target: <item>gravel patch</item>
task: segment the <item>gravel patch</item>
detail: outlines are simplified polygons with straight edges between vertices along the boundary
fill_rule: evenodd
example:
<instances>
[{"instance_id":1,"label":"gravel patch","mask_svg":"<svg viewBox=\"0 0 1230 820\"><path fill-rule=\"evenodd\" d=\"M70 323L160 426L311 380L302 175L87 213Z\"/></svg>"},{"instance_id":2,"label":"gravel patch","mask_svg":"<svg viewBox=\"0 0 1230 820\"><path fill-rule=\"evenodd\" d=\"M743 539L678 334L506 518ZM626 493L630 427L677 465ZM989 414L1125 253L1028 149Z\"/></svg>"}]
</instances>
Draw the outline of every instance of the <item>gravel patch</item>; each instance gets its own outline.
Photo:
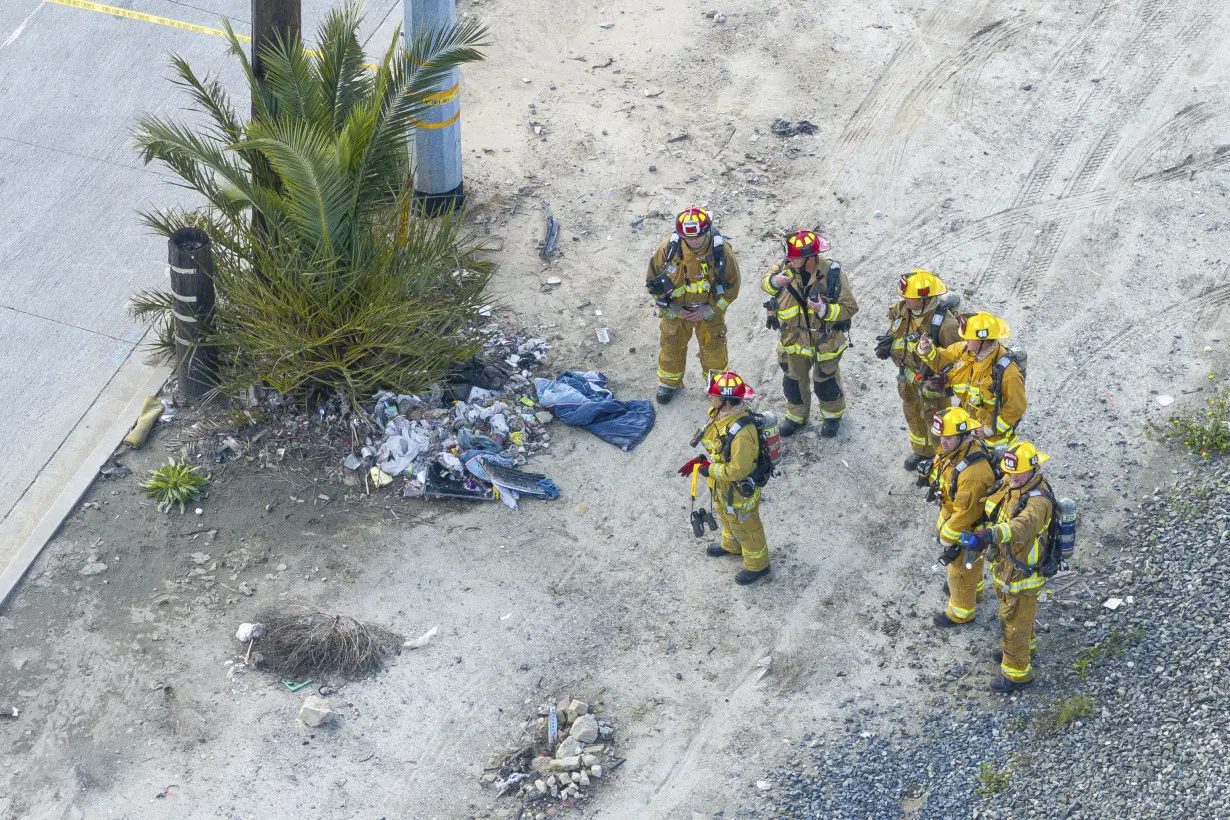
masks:
<instances>
[{"instance_id":1,"label":"gravel patch","mask_svg":"<svg viewBox=\"0 0 1230 820\"><path fill-rule=\"evenodd\" d=\"M865 723L825 737L804 736L783 764L761 779L759 797L740 817L837 818L1216 818L1230 816L1230 705L1226 675L1230 662L1230 472L1224 460L1202 461L1168 490L1159 489L1130 517L1122 552L1095 589L1078 576L1068 590L1084 590L1078 602L1061 592L1039 615L1067 628L1061 646L1043 663L1041 684L1011 699L996 698L949 680L947 706L916 717L917 735L899 727L871 732L872 713L865 709ZM1113 611L1104 605L1110 598L1122 601Z\"/></svg>"}]
</instances>

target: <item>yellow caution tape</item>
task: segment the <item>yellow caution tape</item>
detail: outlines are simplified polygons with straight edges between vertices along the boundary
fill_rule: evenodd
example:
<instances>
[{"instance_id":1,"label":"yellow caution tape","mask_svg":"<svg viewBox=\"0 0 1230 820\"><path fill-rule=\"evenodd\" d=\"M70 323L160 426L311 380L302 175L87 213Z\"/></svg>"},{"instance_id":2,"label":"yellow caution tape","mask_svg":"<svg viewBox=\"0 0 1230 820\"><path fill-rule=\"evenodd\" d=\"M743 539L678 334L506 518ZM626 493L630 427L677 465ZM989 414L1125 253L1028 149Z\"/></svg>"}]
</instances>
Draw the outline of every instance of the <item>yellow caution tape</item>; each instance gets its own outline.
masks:
<instances>
[{"instance_id":1,"label":"yellow caution tape","mask_svg":"<svg viewBox=\"0 0 1230 820\"><path fill-rule=\"evenodd\" d=\"M443 121L435 123L424 123L410 118L410 122L414 127L429 130L437 130L445 128L457 122L460 117L460 110L451 117Z\"/></svg>"},{"instance_id":2,"label":"yellow caution tape","mask_svg":"<svg viewBox=\"0 0 1230 820\"><path fill-rule=\"evenodd\" d=\"M45 0L46 2L140 21L223 38L228 36L224 30L190 23L174 19L94 2L90 0ZM248 35L236 34L238 40L245 43L252 43L251 39ZM316 51L305 48L305 53L317 57L322 56ZM378 66L363 62L364 67L370 70L376 70Z\"/></svg>"},{"instance_id":3,"label":"yellow caution tape","mask_svg":"<svg viewBox=\"0 0 1230 820\"><path fill-rule=\"evenodd\" d=\"M448 89L430 94L425 96L424 100L434 105L445 105L457 99L459 92L459 82L458 82Z\"/></svg>"}]
</instances>

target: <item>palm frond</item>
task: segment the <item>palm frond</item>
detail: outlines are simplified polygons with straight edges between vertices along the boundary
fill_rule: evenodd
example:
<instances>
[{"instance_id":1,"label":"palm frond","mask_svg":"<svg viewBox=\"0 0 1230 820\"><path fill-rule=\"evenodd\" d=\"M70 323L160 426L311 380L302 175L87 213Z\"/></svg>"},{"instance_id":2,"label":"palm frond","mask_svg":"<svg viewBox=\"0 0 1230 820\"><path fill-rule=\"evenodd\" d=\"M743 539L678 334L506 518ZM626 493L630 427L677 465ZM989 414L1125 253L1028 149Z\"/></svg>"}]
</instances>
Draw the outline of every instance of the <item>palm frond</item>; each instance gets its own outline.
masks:
<instances>
[{"instance_id":1,"label":"palm frond","mask_svg":"<svg viewBox=\"0 0 1230 820\"><path fill-rule=\"evenodd\" d=\"M172 54L171 58L175 73L174 84L186 90L193 101L210 116L214 125L213 132L217 140L229 143L241 139L243 126L223 86L217 79L207 75L203 78L198 78L189 64L181 56Z\"/></svg>"},{"instance_id":2,"label":"palm frond","mask_svg":"<svg viewBox=\"0 0 1230 820\"><path fill-rule=\"evenodd\" d=\"M347 120L353 107L369 96L373 85L373 78L364 65L364 52L356 34L364 18L357 3L349 2L330 11L317 33L319 56L315 62L320 89L334 131L340 131Z\"/></svg>"},{"instance_id":3,"label":"palm frond","mask_svg":"<svg viewBox=\"0 0 1230 820\"><path fill-rule=\"evenodd\" d=\"M265 87L276 102L277 116L269 118L266 122L279 119L300 120L317 123L328 118L325 102L311 58L305 53L302 41L298 36L288 39L284 39L281 32L275 32L274 42L265 45L260 51L261 60L266 72Z\"/></svg>"}]
</instances>

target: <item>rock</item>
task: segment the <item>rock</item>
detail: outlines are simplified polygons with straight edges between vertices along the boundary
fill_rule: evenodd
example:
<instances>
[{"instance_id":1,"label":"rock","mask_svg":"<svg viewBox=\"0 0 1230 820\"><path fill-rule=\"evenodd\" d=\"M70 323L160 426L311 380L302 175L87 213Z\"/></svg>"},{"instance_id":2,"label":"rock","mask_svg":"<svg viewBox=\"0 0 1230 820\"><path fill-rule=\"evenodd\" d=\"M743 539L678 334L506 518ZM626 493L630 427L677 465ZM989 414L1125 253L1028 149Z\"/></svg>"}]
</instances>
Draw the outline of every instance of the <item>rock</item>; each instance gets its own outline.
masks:
<instances>
[{"instance_id":1,"label":"rock","mask_svg":"<svg viewBox=\"0 0 1230 820\"><path fill-rule=\"evenodd\" d=\"M591 743L597 740L599 736L599 729L597 721L595 717L587 714L578 718L573 725L570 732L570 736L575 738L583 744Z\"/></svg>"},{"instance_id":2,"label":"rock","mask_svg":"<svg viewBox=\"0 0 1230 820\"><path fill-rule=\"evenodd\" d=\"M555 758L560 758L575 757L581 755L583 746L576 738L568 737L559 744L555 754Z\"/></svg>"},{"instance_id":3,"label":"rock","mask_svg":"<svg viewBox=\"0 0 1230 820\"><path fill-rule=\"evenodd\" d=\"M600 759L597 755L591 754L583 754L581 757L582 765L586 767L590 767L598 763Z\"/></svg>"},{"instance_id":4,"label":"rock","mask_svg":"<svg viewBox=\"0 0 1230 820\"><path fill-rule=\"evenodd\" d=\"M579 783L582 775L580 771L575 771L570 774L570 778L573 783Z\"/></svg>"},{"instance_id":5,"label":"rock","mask_svg":"<svg viewBox=\"0 0 1230 820\"><path fill-rule=\"evenodd\" d=\"M84 576L92 576L100 574L108 569L108 566L104 563L92 559L80 570L80 574Z\"/></svg>"},{"instance_id":6,"label":"rock","mask_svg":"<svg viewBox=\"0 0 1230 820\"><path fill-rule=\"evenodd\" d=\"M550 766L550 771L559 772L567 772L574 771L580 768L582 759L578 756L571 756L573 757L557 758L551 761Z\"/></svg>"},{"instance_id":7,"label":"rock","mask_svg":"<svg viewBox=\"0 0 1230 820\"><path fill-rule=\"evenodd\" d=\"M595 765L590 768L589 773L591 777L595 777L600 778L603 776L603 767L600 765Z\"/></svg>"},{"instance_id":8,"label":"rock","mask_svg":"<svg viewBox=\"0 0 1230 820\"><path fill-rule=\"evenodd\" d=\"M578 717L589 713L589 707L587 703L572 698L566 710L570 716L570 720L574 720Z\"/></svg>"},{"instance_id":9,"label":"rock","mask_svg":"<svg viewBox=\"0 0 1230 820\"><path fill-rule=\"evenodd\" d=\"M311 727L318 727L330 721L333 715L328 701L324 698L312 694L305 699L299 711L299 719L305 724Z\"/></svg>"},{"instance_id":10,"label":"rock","mask_svg":"<svg viewBox=\"0 0 1230 820\"><path fill-rule=\"evenodd\" d=\"M538 411L535 415L536 420L541 424L546 424L550 422L554 419L554 415L548 411Z\"/></svg>"},{"instance_id":11,"label":"rock","mask_svg":"<svg viewBox=\"0 0 1230 820\"><path fill-rule=\"evenodd\" d=\"M546 284L554 286L555 285L562 284L562 278L558 276L551 276L546 280Z\"/></svg>"},{"instance_id":12,"label":"rock","mask_svg":"<svg viewBox=\"0 0 1230 820\"><path fill-rule=\"evenodd\" d=\"M548 790L548 787L545 781L541 779L537 779L534 784L534 787L540 795L546 794Z\"/></svg>"},{"instance_id":13,"label":"rock","mask_svg":"<svg viewBox=\"0 0 1230 820\"><path fill-rule=\"evenodd\" d=\"M535 773L545 773L551 770L553 759L548 757L539 756L532 758L531 765L531 771Z\"/></svg>"},{"instance_id":14,"label":"rock","mask_svg":"<svg viewBox=\"0 0 1230 820\"><path fill-rule=\"evenodd\" d=\"M590 781L589 776L586 771L583 770L579 772L579 778L578 782L580 786L584 787L588 787L590 785Z\"/></svg>"}]
</instances>

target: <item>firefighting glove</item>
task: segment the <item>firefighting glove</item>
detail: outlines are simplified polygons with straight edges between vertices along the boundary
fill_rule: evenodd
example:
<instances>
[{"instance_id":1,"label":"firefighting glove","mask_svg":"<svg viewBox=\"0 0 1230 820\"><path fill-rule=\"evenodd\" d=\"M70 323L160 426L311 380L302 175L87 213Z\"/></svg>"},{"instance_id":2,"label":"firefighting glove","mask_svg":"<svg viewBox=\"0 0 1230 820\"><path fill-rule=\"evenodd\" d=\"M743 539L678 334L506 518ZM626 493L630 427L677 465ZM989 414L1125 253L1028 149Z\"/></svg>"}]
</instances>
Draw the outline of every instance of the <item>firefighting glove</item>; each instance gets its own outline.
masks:
<instances>
[{"instance_id":1,"label":"firefighting glove","mask_svg":"<svg viewBox=\"0 0 1230 820\"><path fill-rule=\"evenodd\" d=\"M939 563L946 566L956 560L962 551L960 543L948 546L938 559Z\"/></svg>"},{"instance_id":2,"label":"firefighting glove","mask_svg":"<svg viewBox=\"0 0 1230 820\"><path fill-rule=\"evenodd\" d=\"M710 464L707 460L700 463L700 469L699 471L701 476L708 478L710 474Z\"/></svg>"},{"instance_id":3,"label":"firefighting glove","mask_svg":"<svg viewBox=\"0 0 1230 820\"><path fill-rule=\"evenodd\" d=\"M885 334L876 337L875 354L876 358L883 360L890 358L893 337Z\"/></svg>"},{"instance_id":4,"label":"firefighting glove","mask_svg":"<svg viewBox=\"0 0 1230 820\"><path fill-rule=\"evenodd\" d=\"M702 455L690 460L679 468L678 473L681 477L689 478L692 475L693 469L696 465L707 465L708 461L706 456ZM707 475L707 470L702 467L702 474Z\"/></svg>"}]
</instances>

